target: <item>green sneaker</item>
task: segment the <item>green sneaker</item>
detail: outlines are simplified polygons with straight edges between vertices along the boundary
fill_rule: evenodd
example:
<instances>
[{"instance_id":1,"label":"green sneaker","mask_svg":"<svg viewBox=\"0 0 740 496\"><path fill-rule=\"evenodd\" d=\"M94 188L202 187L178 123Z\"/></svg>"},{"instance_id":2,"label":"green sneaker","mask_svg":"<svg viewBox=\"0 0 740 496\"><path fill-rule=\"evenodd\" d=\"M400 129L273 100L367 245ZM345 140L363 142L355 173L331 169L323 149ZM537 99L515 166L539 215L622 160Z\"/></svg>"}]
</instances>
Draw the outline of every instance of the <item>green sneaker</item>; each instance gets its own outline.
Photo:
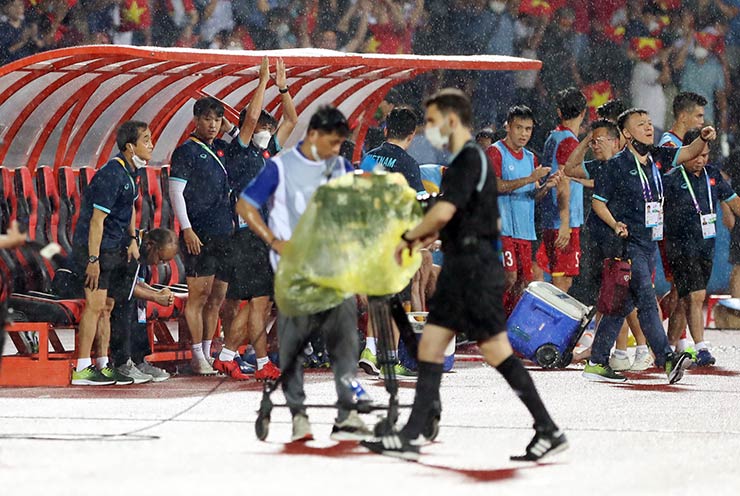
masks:
<instances>
[{"instance_id":1,"label":"green sneaker","mask_svg":"<svg viewBox=\"0 0 740 496\"><path fill-rule=\"evenodd\" d=\"M593 364L589 361L586 365L582 374L586 378L593 381L614 382L624 382L627 380L625 376L617 373L608 365L597 364Z\"/></svg>"},{"instance_id":2,"label":"green sneaker","mask_svg":"<svg viewBox=\"0 0 740 496\"><path fill-rule=\"evenodd\" d=\"M379 372L377 358L370 350L369 348L365 348L360 355L360 359L358 365L366 374L378 376Z\"/></svg>"},{"instance_id":3,"label":"green sneaker","mask_svg":"<svg viewBox=\"0 0 740 496\"><path fill-rule=\"evenodd\" d=\"M72 373L71 385L89 385L96 386L112 385L116 383L115 380L112 380L102 374L93 364L80 371L74 370Z\"/></svg>"},{"instance_id":4,"label":"green sneaker","mask_svg":"<svg viewBox=\"0 0 740 496\"><path fill-rule=\"evenodd\" d=\"M100 373L109 380L113 380L115 385L130 385L135 383L134 379L119 372L115 369L110 367L111 366L107 366L99 371Z\"/></svg>"},{"instance_id":5,"label":"green sneaker","mask_svg":"<svg viewBox=\"0 0 740 496\"><path fill-rule=\"evenodd\" d=\"M417 372L410 369L400 364L395 364L393 368L395 375L398 380L403 380L408 381L417 380L418 376ZM380 373L380 378L384 378L385 376L384 372L381 368Z\"/></svg>"},{"instance_id":6,"label":"green sneaker","mask_svg":"<svg viewBox=\"0 0 740 496\"><path fill-rule=\"evenodd\" d=\"M682 352L690 354L691 359L692 361L696 362L698 357L698 352L692 347L688 347Z\"/></svg>"}]
</instances>

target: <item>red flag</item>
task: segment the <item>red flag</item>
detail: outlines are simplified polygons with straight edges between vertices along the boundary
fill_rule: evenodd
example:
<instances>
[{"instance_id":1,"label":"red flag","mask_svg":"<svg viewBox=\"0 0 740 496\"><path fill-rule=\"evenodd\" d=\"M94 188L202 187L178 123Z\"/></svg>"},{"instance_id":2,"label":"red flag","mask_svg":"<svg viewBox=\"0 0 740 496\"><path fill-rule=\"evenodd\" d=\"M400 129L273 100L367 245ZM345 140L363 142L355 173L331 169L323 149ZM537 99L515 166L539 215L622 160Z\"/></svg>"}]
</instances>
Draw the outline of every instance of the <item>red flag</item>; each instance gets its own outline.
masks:
<instances>
[{"instance_id":1,"label":"red flag","mask_svg":"<svg viewBox=\"0 0 740 496\"><path fill-rule=\"evenodd\" d=\"M123 0L120 6L121 23L118 30L122 32L140 30L151 26L151 14L148 0Z\"/></svg>"},{"instance_id":2,"label":"red flag","mask_svg":"<svg viewBox=\"0 0 740 496\"><path fill-rule=\"evenodd\" d=\"M624 41L626 29L624 26L613 26L609 25L604 28L604 33L606 37L617 45L621 45Z\"/></svg>"},{"instance_id":3,"label":"red flag","mask_svg":"<svg viewBox=\"0 0 740 496\"><path fill-rule=\"evenodd\" d=\"M584 87L582 91L586 98L589 111L589 116L590 120L596 120L598 117L596 109L610 100L614 98L614 93L612 88L610 82L606 80L602 80Z\"/></svg>"},{"instance_id":4,"label":"red flag","mask_svg":"<svg viewBox=\"0 0 740 496\"><path fill-rule=\"evenodd\" d=\"M635 38L632 38L630 42L630 47L632 51L634 51L641 60L646 61L651 59L660 52L663 47L662 41L656 38L648 37L639 37Z\"/></svg>"},{"instance_id":5,"label":"red flag","mask_svg":"<svg viewBox=\"0 0 740 496\"><path fill-rule=\"evenodd\" d=\"M721 55L724 51L724 39L718 35L713 32L709 31L703 31L695 33L695 39L698 44L703 47L710 51Z\"/></svg>"},{"instance_id":6,"label":"red flag","mask_svg":"<svg viewBox=\"0 0 740 496\"><path fill-rule=\"evenodd\" d=\"M549 17L553 14L553 9L549 2L544 0L522 0L519 9L519 13L537 17Z\"/></svg>"}]
</instances>

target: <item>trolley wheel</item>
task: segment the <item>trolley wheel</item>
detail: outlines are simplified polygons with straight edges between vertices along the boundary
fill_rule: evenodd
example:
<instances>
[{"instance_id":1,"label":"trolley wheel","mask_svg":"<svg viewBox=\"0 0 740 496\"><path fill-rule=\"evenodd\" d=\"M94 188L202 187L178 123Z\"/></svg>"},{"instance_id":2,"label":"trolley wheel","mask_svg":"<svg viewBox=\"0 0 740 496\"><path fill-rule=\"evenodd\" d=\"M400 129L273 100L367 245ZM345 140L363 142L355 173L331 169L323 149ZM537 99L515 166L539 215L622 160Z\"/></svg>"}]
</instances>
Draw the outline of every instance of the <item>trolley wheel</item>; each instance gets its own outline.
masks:
<instances>
[{"instance_id":1,"label":"trolley wheel","mask_svg":"<svg viewBox=\"0 0 740 496\"><path fill-rule=\"evenodd\" d=\"M541 346L536 350L535 357L536 362L542 367L547 369L556 368L560 361L560 353L555 345L551 344L546 344Z\"/></svg>"},{"instance_id":2,"label":"trolley wheel","mask_svg":"<svg viewBox=\"0 0 740 496\"><path fill-rule=\"evenodd\" d=\"M393 434L395 425L396 424L392 422L386 417L382 417L374 427L374 433L375 437L381 437Z\"/></svg>"},{"instance_id":3,"label":"trolley wheel","mask_svg":"<svg viewBox=\"0 0 740 496\"><path fill-rule=\"evenodd\" d=\"M428 424L423 432L423 436L429 441L434 441L438 436L440 428L439 424L440 424L440 415L434 415Z\"/></svg>"},{"instance_id":4,"label":"trolley wheel","mask_svg":"<svg viewBox=\"0 0 740 496\"><path fill-rule=\"evenodd\" d=\"M255 423L255 433L257 437L260 441L264 441L267 437L269 433L270 420L270 416L265 416L259 415Z\"/></svg>"}]
</instances>

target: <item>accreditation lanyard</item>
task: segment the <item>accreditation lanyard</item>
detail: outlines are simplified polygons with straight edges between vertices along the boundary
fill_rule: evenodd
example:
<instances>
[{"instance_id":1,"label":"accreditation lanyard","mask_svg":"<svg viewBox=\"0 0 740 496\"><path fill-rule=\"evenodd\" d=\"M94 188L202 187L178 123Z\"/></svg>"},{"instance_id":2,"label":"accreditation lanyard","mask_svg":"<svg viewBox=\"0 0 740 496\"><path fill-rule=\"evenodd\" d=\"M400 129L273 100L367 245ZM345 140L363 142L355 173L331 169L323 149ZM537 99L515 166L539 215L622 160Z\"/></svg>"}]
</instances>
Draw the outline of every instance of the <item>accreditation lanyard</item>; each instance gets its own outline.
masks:
<instances>
[{"instance_id":1,"label":"accreditation lanyard","mask_svg":"<svg viewBox=\"0 0 740 496\"><path fill-rule=\"evenodd\" d=\"M125 162L119 157L115 157L115 160L119 162L122 167L124 168L133 188L133 190L136 196L138 196L137 190L136 189L136 185L132 175L131 174L126 166Z\"/></svg>"},{"instance_id":2,"label":"accreditation lanyard","mask_svg":"<svg viewBox=\"0 0 740 496\"><path fill-rule=\"evenodd\" d=\"M652 169L653 180L655 184L657 198L654 197L649 181L636 156L633 155L636 165L642 188L643 197L645 202L645 227L652 228L652 241L659 241L663 239L663 209L664 193L662 179L653 160L649 157L651 163Z\"/></svg>"},{"instance_id":3,"label":"accreditation lanyard","mask_svg":"<svg viewBox=\"0 0 740 496\"><path fill-rule=\"evenodd\" d=\"M683 166L681 166L681 172L686 184L696 210L700 218L702 229L703 238L708 239L716 237L716 215L714 212L711 185L706 169L704 169L704 174L707 185L707 190L710 213L708 214L702 214L701 208L699 204L691 183Z\"/></svg>"},{"instance_id":4,"label":"accreditation lanyard","mask_svg":"<svg viewBox=\"0 0 740 496\"><path fill-rule=\"evenodd\" d=\"M226 169L219 157L215 154L211 148L201 141L191 135L190 139L199 145L214 158L223 170L224 174L228 176Z\"/></svg>"},{"instance_id":5,"label":"accreditation lanyard","mask_svg":"<svg viewBox=\"0 0 740 496\"><path fill-rule=\"evenodd\" d=\"M636 156L633 155L642 187L643 197L646 203L654 201L653 195L648 178ZM657 200L662 206L664 197L664 193L662 180L660 173L651 157L648 157L651 163L653 175L653 180L656 188Z\"/></svg>"}]
</instances>

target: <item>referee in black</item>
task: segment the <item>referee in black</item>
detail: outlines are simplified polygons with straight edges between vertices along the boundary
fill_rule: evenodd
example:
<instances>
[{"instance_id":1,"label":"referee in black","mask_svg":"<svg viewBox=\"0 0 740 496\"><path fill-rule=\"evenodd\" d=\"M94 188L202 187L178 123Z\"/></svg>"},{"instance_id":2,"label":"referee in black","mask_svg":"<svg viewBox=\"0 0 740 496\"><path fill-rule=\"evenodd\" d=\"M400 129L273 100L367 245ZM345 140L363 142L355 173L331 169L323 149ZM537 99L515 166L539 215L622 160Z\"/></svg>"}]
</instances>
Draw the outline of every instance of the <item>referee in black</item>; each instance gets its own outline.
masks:
<instances>
[{"instance_id":1,"label":"referee in black","mask_svg":"<svg viewBox=\"0 0 740 496\"><path fill-rule=\"evenodd\" d=\"M441 414L440 387L445 349L455 333L464 331L470 339L475 339L486 361L500 372L533 416L535 434L524 455L511 458L520 461L536 461L568 447L566 437L557 427L546 410L528 372L514 355L507 337L503 304L504 274L494 246L499 235L496 178L483 150L476 144L471 133L472 109L471 102L465 94L455 89L443 89L426 101L426 136L436 148L447 147L454 156L443 178L440 198L416 227L404 233L395 255L399 264L403 252L427 245L439 235L445 256L436 291L430 303L428 319L419 345L418 358L418 379L415 398L408 424L398 433L361 443L374 452L411 460L418 459L420 438L434 418Z\"/></svg>"}]
</instances>

